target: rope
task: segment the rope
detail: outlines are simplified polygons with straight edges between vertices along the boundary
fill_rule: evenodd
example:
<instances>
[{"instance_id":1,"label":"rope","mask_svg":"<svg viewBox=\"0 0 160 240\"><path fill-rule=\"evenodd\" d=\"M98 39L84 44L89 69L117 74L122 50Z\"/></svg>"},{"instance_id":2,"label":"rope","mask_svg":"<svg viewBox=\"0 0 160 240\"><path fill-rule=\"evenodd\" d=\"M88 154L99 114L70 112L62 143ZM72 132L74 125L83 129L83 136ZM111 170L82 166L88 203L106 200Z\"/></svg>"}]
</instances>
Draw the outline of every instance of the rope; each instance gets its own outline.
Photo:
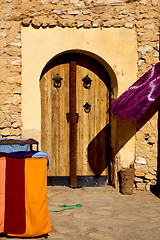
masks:
<instances>
[{"instance_id":1,"label":"rope","mask_svg":"<svg viewBox=\"0 0 160 240\"><path fill-rule=\"evenodd\" d=\"M51 210L48 212L60 212L65 210L77 208L82 207L82 204L76 204L74 205L59 205L59 207L63 207L63 209L57 210Z\"/></svg>"}]
</instances>

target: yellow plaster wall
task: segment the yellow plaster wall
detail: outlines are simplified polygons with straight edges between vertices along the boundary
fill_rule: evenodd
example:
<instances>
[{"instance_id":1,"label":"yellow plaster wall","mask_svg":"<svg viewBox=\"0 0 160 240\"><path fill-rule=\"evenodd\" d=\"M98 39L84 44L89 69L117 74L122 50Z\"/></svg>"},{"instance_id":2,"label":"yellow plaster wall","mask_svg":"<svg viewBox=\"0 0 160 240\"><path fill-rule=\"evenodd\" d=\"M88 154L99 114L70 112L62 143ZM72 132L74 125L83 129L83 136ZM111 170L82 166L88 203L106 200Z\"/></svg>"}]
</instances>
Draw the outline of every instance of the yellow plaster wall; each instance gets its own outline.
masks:
<instances>
[{"instance_id":1,"label":"yellow plaster wall","mask_svg":"<svg viewBox=\"0 0 160 240\"><path fill-rule=\"evenodd\" d=\"M43 28L35 29L31 27L22 27L22 111L23 133L23 137L32 137L40 141L41 129L41 110L40 97L39 80L41 72L44 67L49 60L58 54L70 50L81 50L90 52L100 57L109 64L110 67L116 75L118 86L118 96L124 92L130 85L136 81L137 77L137 58L138 60L137 47L136 33L133 29L117 28L94 29L60 28L59 27L42 29ZM121 164L127 166L133 161L135 148L135 137L132 137L128 143L128 149L125 145L125 151L121 150ZM126 159L126 153L131 156L127 161ZM115 145L115 140L112 140L112 144Z\"/></svg>"}]
</instances>

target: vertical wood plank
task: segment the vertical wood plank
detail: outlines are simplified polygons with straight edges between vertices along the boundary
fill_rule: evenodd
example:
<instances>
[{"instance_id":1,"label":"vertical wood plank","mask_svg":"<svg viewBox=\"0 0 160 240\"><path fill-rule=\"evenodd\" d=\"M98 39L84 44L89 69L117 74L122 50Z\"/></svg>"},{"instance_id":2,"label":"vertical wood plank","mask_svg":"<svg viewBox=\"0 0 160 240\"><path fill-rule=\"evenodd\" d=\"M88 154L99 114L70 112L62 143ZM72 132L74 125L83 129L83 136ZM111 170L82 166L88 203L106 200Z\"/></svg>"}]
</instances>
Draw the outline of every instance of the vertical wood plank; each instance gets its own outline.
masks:
<instances>
[{"instance_id":1,"label":"vertical wood plank","mask_svg":"<svg viewBox=\"0 0 160 240\"><path fill-rule=\"evenodd\" d=\"M52 64L51 68L47 71L45 73L40 81L41 95L42 112L41 127L42 139L41 137L42 145L42 150L48 153L49 157L51 161L51 165L47 175L51 176L69 176L70 172L70 160L69 151L70 153L69 146L69 124L66 119L66 113L69 112L69 63L65 62L65 58L61 60L59 60L59 64ZM55 88L53 79L57 73L63 78L61 88Z\"/></svg>"},{"instance_id":2,"label":"vertical wood plank","mask_svg":"<svg viewBox=\"0 0 160 240\"><path fill-rule=\"evenodd\" d=\"M69 176L69 167L70 163L69 158L70 158L69 153L69 123L67 123L66 117L66 113L69 112L69 64L67 63L63 63L53 67L52 72L52 76L55 76L57 73L63 78L61 87L57 89L52 84L52 117L53 115L52 124L52 139L53 159L53 163L55 166L54 173L53 171L53 176Z\"/></svg>"},{"instance_id":3,"label":"vertical wood plank","mask_svg":"<svg viewBox=\"0 0 160 240\"><path fill-rule=\"evenodd\" d=\"M77 86L77 110L80 115L80 119L77 128L78 133L77 134L78 139L77 140L77 175L108 175L107 165L109 161L107 153L107 147L109 144L108 137L109 133L108 129L109 121L108 115L106 113L109 103L109 90L107 86L107 77L105 69L99 64L94 60L86 56L80 56L77 61L77 72L76 76ZM90 90L84 88L82 80L87 74L90 77L92 81ZM83 106L87 101L91 106L91 111L85 114Z\"/></svg>"},{"instance_id":4,"label":"vertical wood plank","mask_svg":"<svg viewBox=\"0 0 160 240\"><path fill-rule=\"evenodd\" d=\"M41 142L42 150L48 153L50 160L53 161L52 139L52 88L51 71L49 71L48 74L44 75L40 81L41 99ZM49 176L54 170L54 165L52 164L48 172Z\"/></svg>"},{"instance_id":5,"label":"vertical wood plank","mask_svg":"<svg viewBox=\"0 0 160 240\"><path fill-rule=\"evenodd\" d=\"M70 88L69 92L70 100L70 186L72 187L76 187L77 185L76 168L77 150L77 132L76 113L76 63L75 61L71 61L70 64Z\"/></svg>"}]
</instances>

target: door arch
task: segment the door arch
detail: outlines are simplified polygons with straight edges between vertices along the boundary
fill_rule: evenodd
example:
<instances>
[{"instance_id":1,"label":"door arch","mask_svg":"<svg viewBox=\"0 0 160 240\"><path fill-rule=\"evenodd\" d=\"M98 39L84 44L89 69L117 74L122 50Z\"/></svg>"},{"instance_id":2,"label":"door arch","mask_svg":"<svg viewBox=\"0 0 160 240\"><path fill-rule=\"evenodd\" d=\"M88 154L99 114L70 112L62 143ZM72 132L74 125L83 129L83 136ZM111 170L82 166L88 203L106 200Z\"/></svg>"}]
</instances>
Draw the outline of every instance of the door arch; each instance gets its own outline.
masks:
<instances>
[{"instance_id":1,"label":"door arch","mask_svg":"<svg viewBox=\"0 0 160 240\"><path fill-rule=\"evenodd\" d=\"M50 61L43 70L40 80L41 102L41 138L42 150L47 152L51 160L51 167L49 171L49 176L53 180L52 185L56 184L63 185L69 185L73 187L87 185L100 185L104 184L109 174L108 170L110 161L110 123L109 114L106 112L110 104L110 81L109 74L101 64L96 60L80 53L65 53Z\"/></svg>"}]
</instances>

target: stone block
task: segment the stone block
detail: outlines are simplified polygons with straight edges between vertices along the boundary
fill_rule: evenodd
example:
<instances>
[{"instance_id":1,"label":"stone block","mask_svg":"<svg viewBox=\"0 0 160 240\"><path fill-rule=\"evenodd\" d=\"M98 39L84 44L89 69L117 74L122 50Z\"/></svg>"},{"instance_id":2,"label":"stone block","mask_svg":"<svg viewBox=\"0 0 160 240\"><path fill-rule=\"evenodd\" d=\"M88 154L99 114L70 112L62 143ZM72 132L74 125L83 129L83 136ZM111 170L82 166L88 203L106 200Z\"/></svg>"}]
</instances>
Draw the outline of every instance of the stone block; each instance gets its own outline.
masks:
<instances>
[{"instance_id":1,"label":"stone block","mask_svg":"<svg viewBox=\"0 0 160 240\"><path fill-rule=\"evenodd\" d=\"M21 59L19 60L15 60L11 62L12 65L17 66L21 66Z\"/></svg>"},{"instance_id":2,"label":"stone block","mask_svg":"<svg viewBox=\"0 0 160 240\"><path fill-rule=\"evenodd\" d=\"M67 19L69 20L65 20L63 23L63 26L66 27L70 27L71 28L75 26L75 22L71 19Z\"/></svg>"},{"instance_id":3,"label":"stone block","mask_svg":"<svg viewBox=\"0 0 160 240\"><path fill-rule=\"evenodd\" d=\"M91 4L93 0L85 0L85 4L87 5Z\"/></svg>"},{"instance_id":4,"label":"stone block","mask_svg":"<svg viewBox=\"0 0 160 240\"><path fill-rule=\"evenodd\" d=\"M58 15L66 14L66 11L64 10L55 10L57 9L53 10L53 14L54 13Z\"/></svg>"},{"instance_id":5,"label":"stone block","mask_svg":"<svg viewBox=\"0 0 160 240\"><path fill-rule=\"evenodd\" d=\"M35 27L39 28L41 25L42 24L38 19L34 18L32 21L32 26Z\"/></svg>"},{"instance_id":6,"label":"stone block","mask_svg":"<svg viewBox=\"0 0 160 240\"><path fill-rule=\"evenodd\" d=\"M152 0L152 4L153 6L157 6L159 1L160 0Z\"/></svg>"},{"instance_id":7,"label":"stone block","mask_svg":"<svg viewBox=\"0 0 160 240\"><path fill-rule=\"evenodd\" d=\"M5 53L11 56L21 56L21 51L19 50L14 50L11 48L6 48L5 51Z\"/></svg>"},{"instance_id":8,"label":"stone block","mask_svg":"<svg viewBox=\"0 0 160 240\"><path fill-rule=\"evenodd\" d=\"M140 4L147 5L147 0L141 0L140 3Z\"/></svg>"},{"instance_id":9,"label":"stone block","mask_svg":"<svg viewBox=\"0 0 160 240\"><path fill-rule=\"evenodd\" d=\"M156 175L156 172L158 172L154 169L149 167L148 172L154 175Z\"/></svg>"},{"instance_id":10,"label":"stone block","mask_svg":"<svg viewBox=\"0 0 160 240\"><path fill-rule=\"evenodd\" d=\"M145 183L149 183L150 181L150 179L146 179L144 178L143 182Z\"/></svg>"},{"instance_id":11,"label":"stone block","mask_svg":"<svg viewBox=\"0 0 160 240\"><path fill-rule=\"evenodd\" d=\"M140 172L147 173L148 171L148 166L146 165L140 164L136 164L135 162L134 166L135 168L135 172Z\"/></svg>"},{"instance_id":12,"label":"stone block","mask_svg":"<svg viewBox=\"0 0 160 240\"><path fill-rule=\"evenodd\" d=\"M99 27L100 24L99 21L95 21L92 23L92 27L95 28Z\"/></svg>"},{"instance_id":13,"label":"stone block","mask_svg":"<svg viewBox=\"0 0 160 240\"><path fill-rule=\"evenodd\" d=\"M156 178L156 175L150 174L152 173L147 173L146 175L145 173L145 178L148 179L152 180Z\"/></svg>"},{"instance_id":14,"label":"stone block","mask_svg":"<svg viewBox=\"0 0 160 240\"><path fill-rule=\"evenodd\" d=\"M0 112L0 124L4 122L5 118L5 113L4 112Z\"/></svg>"},{"instance_id":15,"label":"stone block","mask_svg":"<svg viewBox=\"0 0 160 240\"><path fill-rule=\"evenodd\" d=\"M156 185L157 181L153 179L151 181L151 185Z\"/></svg>"},{"instance_id":16,"label":"stone block","mask_svg":"<svg viewBox=\"0 0 160 240\"><path fill-rule=\"evenodd\" d=\"M20 104L22 99L21 100L21 95L15 94L13 99L12 102L13 105L19 105Z\"/></svg>"},{"instance_id":17,"label":"stone block","mask_svg":"<svg viewBox=\"0 0 160 240\"><path fill-rule=\"evenodd\" d=\"M127 19L129 21L134 21L136 19L134 17L130 16L128 16Z\"/></svg>"},{"instance_id":18,"label":"stone block","mask_svg":"<svg viewBox=\"0 0 160 240\"><path fill-rule=\"evenodd\" d=\"M16 37L16 39L20 39L19 40L21 39L21 35L19 33Z\"/></svg>"},{"instance_id":19,"label":"stone block","mask_svg":"<svg viewBox=\"0 0 160 240\"><path fill-rule=\"evenodd\" d=\"M59 0L53 0L51 3L53 4L58 3Z\"/></svg>"},{"instance_id":20,"label":"stone block","mask_svg":"<svg viewBox=\"0 0 160 240\"><path fill-rule=\"evenodd\" d=\"M135 23L130 22L126 22L125 25L126 28L133 28L134 24Z\"/></svg>"},{"instance_id":21,"label":"stone block","mask_svg":"<svg viewBox=\"0 0 160 240\"><path fill-rule=\"evenodd\" d=\"M138 64L139 68L144 62L145 64L145 59L139 59Z\"/></svg>"},{"instance_id":22,"label":"stone block","mask_svg":"<svg viewBox=\"0 0 160 240\"><path fill-rule=\"evenodd\" d=\"M137 189L142 191L146 190L145 189L146 184L144 183L138 183L137 181L136 185Z\"/></svg>"},{"instance_id":23,"label":"stone block","mask_svg":"<svg viewBox=\"0 0 160 240\"><path fill-rule=\"evenodd\" d=\"M121 14L124 15L126 14L126 9L122 9L119 13L120 16Z\"/></svg>"},{"instance_id":24,"label":"stone block","mask_svg":"<svg viewBox=\"0 0 160 240\"><path fill-rule=\"evenodd\" d=\"M78 7L82 5L82 3L78 0L70 0L70 3L73 4Z\"/></svg>"},{"instance_id":25,"label":"stone block","mask_svg":"<svg viewBox=\"0 0 160 240\"><path fill-rule=\"evenodd\" d=\"M6 137L10 135L10 128L4 128L1 132L2 137Z\"/></svg>"},{"instance_id":26,"label":"stone block","mask_svg":"<svg viewBox=\"0 0 160 240\"><path fill-rule=\"evenodd\" d=\"M144 177L145 175L145 173L144 172L136 171L135 172L135 176L138 177Z\"/></svg>"},{"instance_id":27,"label":"stone block","mask_svg":"<svg viewBox=\"0 0 160 240\"><path fill-rule=\"evenodd\" d=\"M143 27L146 29L154 29L154 23L150 23L152 24L148 24Z\"/></svg>"},{"instance_id":28,"label":"stone block","mask_svg":"<svg viewBox=\"0 0 160 240\"><path fill-rule=\"evenodd\" d=\"M12 124L12 128L16 129L17 128L21 127L22 125L21 121L17 121Z\"/></svg>"},{"instance_id":29,"label":"stone block","mask_svg":"<svg viewBox=\"0 0 160 240\"><path fill-rule=\"evenodd\" d=\"M150 187L151 183L147 183L149 184L146 184L145 189L148 191L150 191Z\"/></svg>"},{"instance_id":30,"label":"stone block","mask_svg":"<svg viewBox=\"0 0 160 240\"><path fill-rule=\"evenodd\" d=\"M79 10L68 10L67 14L68 13L70 15L78 15L80 13Z\"/></svg>"},{"instance_id":31,"label":"stone block","mask_svg":"<svg viewBox=\"0 0 160 240\"><path fill-rule=\"evenodd\" d=\"M83 26L85 28L91 28L92 26L91 22L89 21L84 21Z\"/></svg>"},{"instance_id":32,"label":"stone block","mask_svg":"<svg viewBox=\"0 0 160 240\"><path fill-rule=\"evenodd\" d=\"M10 135L13 136L20 136L21 134L21 130L19 128L15 129L11 128Z\"/></svg>"},{"instance_id":33,"label":"stone block","mask_svg":"<svg viewBox=\"0 0 160 240\"><path fill-rule=\"evenodd\" d=\"M83 21L77 21L76 24L77 29L78 28L83 27Z\"/></svg>"},{"instance_id":34,"label":"stone block","mask_svg":"<svg viewBox=\"0 0 160 240\"><path fill-rule=\"evenodd\" d=\"M49 18L48 21L49 27L55 27L57 24L57 20L56 20L53 18Z\"/></svg>"},{"instance_id":35,"label":"stone block","mask_svg":"<svg viewBox=\"0 0 160 240\"><path fill-rule=\"evenodd\" d=\"M135 182L143 182L143 178L139 177L135 177L134 181L135 179Z\"/></svg>"},{"instance_id":36,"label":"stone block","mask_svg":"<svg viewBox=\"0 0 160 240\"><path fill-rule=\"evenodd\" d=\"M27 26L26 27L30 25L31 21L31 18L25 18L25 20L24 18L22 22L23 26Z\"/></svg>"},{"instance_id":37,"label":"stone block","mask_svg":"<svg viewBox=\"0 0 160 240\"><path fill-rule=\"evenodd\" d=\"M9 45L14 46L21 47L21 42L13 42Z\"/></svg>"},{"instance_id":38,"label":"stone block","mask_svg":"<svg viewBox=\"0 0 160 240\"><path fill-rule=\"evenodd\" d=\"M7 36L6 32L0 32L0 37L6 37Z\"/></svg>"},{"instance_id":39,"label":"stone block","mask_svg":"<svg viewBox=\"0 0 160 240\"><path fill-rule=\"evenodd\" d=\"M82 11L82 14L85 15L90 15L91 11L88 9L86 9Z\"/></svg>"},{"instance_id":40,"label":"stone block","mask_svg":"<svg viewBox=\"0 0 160 240\"><path fill-rule=\"evenodd\" d=\"M147 164L147 160L143 157L136 157L135 162L139 164L146 165Z\"/></svg>"},{"instance_id":41,"label":"stone block","mask_svg":"<svg viewBox=\"0 0 160 240\"><path fill-rule=\"evenodd\" d=\"M144 45L146 46L141 46L138 48L138 52L142 54L143 55L144 55L148 52L152 51L153 50L152 46L148 45Z\"/></svg>"}]
</instances>

